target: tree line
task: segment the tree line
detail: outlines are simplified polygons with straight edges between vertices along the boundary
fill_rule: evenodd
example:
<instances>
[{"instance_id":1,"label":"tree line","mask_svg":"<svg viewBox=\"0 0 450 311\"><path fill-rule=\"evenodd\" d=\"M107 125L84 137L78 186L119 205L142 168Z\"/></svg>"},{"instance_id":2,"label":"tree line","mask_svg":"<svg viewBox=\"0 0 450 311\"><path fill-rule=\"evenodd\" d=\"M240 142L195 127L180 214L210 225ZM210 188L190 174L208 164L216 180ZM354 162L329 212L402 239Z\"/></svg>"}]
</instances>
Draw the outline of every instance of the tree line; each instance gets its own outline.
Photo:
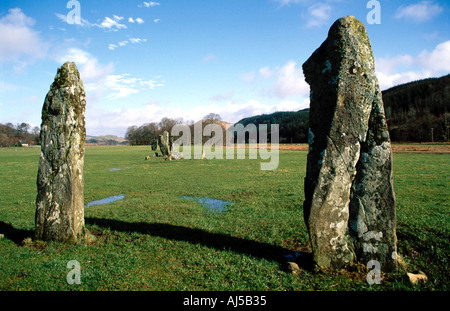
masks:
<instances>
[{"instance_id":1,"label":"tree line","mask_svg":"<svg viewBox=\"0 0 450 311\"><path fill-rule=\"evenodd\" d=\"M194 121L190 120L184 120L181 118L174 119L166 117L157 122L146 123L140 126L135 125L128 127L126 132L125 137L131 145L149 145L153 139L157 139L159 135L166 131L170 134L172 129L175 125L180 124L188 125L191 129L192 136L194 132ZM222 121L220 114L210 113L201 120L203 127L212 122L218 122Z\"/></svg>"},{"instance_id":2,"label":"tree line","mask_svg":"<svg viewBox=\"0 0 450 311\"><path fill-rule=\"evenodd\" d=\"M27 123L23 122L15 125L9 122L5 124L0 124L0 147L8 147L21 146L20 142L25 142L29 144L39 144L39 139L40 127L37 126L33 127Z\"/></svg>"}]
</instances>

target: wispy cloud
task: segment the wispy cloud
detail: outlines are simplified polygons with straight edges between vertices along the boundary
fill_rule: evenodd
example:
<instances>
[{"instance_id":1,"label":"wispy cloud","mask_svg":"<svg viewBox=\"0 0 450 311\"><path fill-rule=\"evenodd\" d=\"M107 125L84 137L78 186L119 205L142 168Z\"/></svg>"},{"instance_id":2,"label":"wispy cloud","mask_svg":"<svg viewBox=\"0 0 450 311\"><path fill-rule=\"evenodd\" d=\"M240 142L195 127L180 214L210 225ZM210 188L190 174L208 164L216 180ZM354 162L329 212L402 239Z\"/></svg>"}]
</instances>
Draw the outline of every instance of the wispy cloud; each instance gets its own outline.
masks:
<instances>
[{"instance_id":1,"label":"wispy cloud","mask_svg":"<svg viewBox=\"0 0 450 311\"><path fill-rule=\"evenodd\" d=\"M108 49L110 50L114 50L118 48L119 47L124 47L128 45L129 44L137 44L145 42L147 42L147 39L143 38L129 38L131 39L121 41L116 44L109 44Z\"/></svg>"},{"instance_id":2,"label":"wispy cloud","mask_svg":"<svg viewBox=\"0 0 450 311\"><path fill-rule=\"evenodd\" d=\"M96 57L92 56L89 52L78 48L68 48L65 54L57 57L56 61L61 64L68 61L75 62L80 72L81 77L84 82L97 83L106 76L114 71L114 66L112 62L106 65L101 65Z\"/></svg>"},{"instance_id":3,"label":"wispy cloud","mask_svg":"<svg viewBox=\"0 0 450 311\"><path fill-rule=\"evenodd\" d=\"M80 24L73 24L76 26L85 27L89 27L96 26L96 25L91 23L87 20L82 17L80 17ZM63 22L68 24L68 22L67 15L62 14L58 13L55 13L55 16Z\"/></svg>"},{"instance_id":4,"label":"wispy cloud","mask_svg":"<svg viewBox=\"0 0 450 311\"><path fill-rule=\"evenodd\" d=\"M158 2L151 1L149 2L143 2L143 5L146 7L151 7L158 6L161 4Z\"/></svg>"},{"instance_id":5,"label":"wispy cloud","mask_svg":"<svg viewBox=\"0 0 450 311\"><path fill-rule=\"evenodd\" d=\"M279 3L280 7L287 6L291 5L289 4L294 4L301 3L305 2L305 0L272 0L275 2Z\"/></svg>"},{"instance_id":6,"label":"wispy cloud","mask_svg":"<svg viewBox=\"0 0 450 311\"><path fill-rule=\"evenodd\" d=\"M296 61L288 61L282 68L277 71L277 80L274 86L274 90L277 97L284 99L291 97L300 95L305 96L309 96L309 86L306 82L303 75L301 68L298 68Z\"/></svg>"},{"instance_id":7,"label":"wispy cloud","mask_svg":"<svg viewBox=\"0 0 450 311\"><path fill-rule=\"evenodd\" d=\"M309 107L309 100L305 100L301 103L294 101L284 101L272 105L266 104L254 99L241 103L229 101L225 103L209 104L187 107L178 107L169 103L154 102L150 102L140 107L129 107L125 106L115 110L106 110L99 108L92 108L87 115L88 132L92 135L108 133L120 136L124 135L127 128L133 125L140 125L151 122L158 122L164 117L168 117L176 119L180 118L187 121L189 120L196 121L201 120L206 114L211 112L219 114L223 120L233 123L237 122L244 118L262 114L268 114L280 111L296 111Z\"/></svg>"},{"instance_id":8,"label":"wispy cloud","mask_svg":"<svg viewBox=\"0 0 450 311\"><path fill-rule=\"evenodd\" d=\"M38 32L33 29L35 22L33 19L25 15L20 8L12 8L14 9L9 9L8 14L0 19L0 62L13 61L11 62L21 63L16 68L20 70L30 62L36 59L44 57L47 46L40 37Z\"/></svg>"},{"instance_id":9,"label":"wispy cloud","mask_svg":"<svg viewBox=\"0 0 450 311\"><path fill-rule=\"evenodd\" d=\"M137 77L133 77L130 73L118 74L114 74L114 65L112 62L105 65L100 63L98 59L85 50L76 48L68 48L63 55L61 55L54 60L61 64L67 61L75 62L80 72L89 101L94 104L101 102L101 98L105 97L110 100L122 99L146 90L151 90L164 85L159 79L146 79Z\"/></svg>"},{"instance_id":10,"label":"wispy cloud","mask_svg":"<svg viewBox=\"0 0 450 311\"><path fill-rule=\"evenodd\" d=\"M119 16L114 15L113 18L107 17L105 17L103 21L100 25L96 25L101 28L110 30L115 31L117 31L121 29L125 29L128 27L124 24L120 24L119 22L124 18Z\"/></svg>"},{"instance_id":11,"label":"wispy cloud","mask_svg":"<svg viewBox=\"0 0 450 311\"><path fill-rule=\"evenodd\" d=\"M264 86L267 90L262 93L270 97L275 97L284 100L297 96L308 97L309 95L309 86L306 82L303 75L302 69L298 66L297 62L291 60L282 66L281 67L271 68L267 66L261 68L257 71L252 71L241 75L240 79L248 82L252 82L256 81L260 83L262 79L256 79L260 77L268 81L273 84L268 88Z\"/></svg>"},{"instance_id":12,"label":"wispy cloud","mask_svg":"<svg viewBox=\"0 0 450 311\"><path fill-rule=\"evenodd\" d=\"M126 25L121 22L124 18L123 16L113 15L113 17L104 17L103 21L99 24L95 23L90 23L88 20L81 18L81 24L76 25L82 27L97 27L101 29L112 31L118 31L121 29L128 29L127 25ZM55 16L63 22L68 24L67 16L59 13L55 13ZM134 19L130 17L128 20L129 23L135 23L133 22L143 23L144 21L139 18Z\"/></svg>"},{"instance_id":13,"label":"wispy cloud","mask_svg":"<svg viewBox=\"0 0 450 311\"><path fill-rule=\"evenodd\" d=\"M424 50L418 56L407 55L409 54L388 58L376 58L376 70L381 89L386 89L396 85L430 77L438 77L450 73L450 40L438 44L432 51Z\"/></svg>"},{"instance_id":14,"label":"wispy cloud","mask_svg":"<svg viewBox=\"0 0 450 311\"><path fill-rule=\"evenodd\" d=\"M103 85L106 90L110 93L108 96L109 99L116 99L125 98L131 95L139 93L145 90L152 90L163 85L164 84L155 80L145 80L141 78L136 78L127 73L124 74L114 75L110 75L106 76Z\"/></svg>"},{"instance_id":15,"label":"wispy cloud","mask_svg":"<svg viewBox=\"0 0 450 311\"><path fill-rule=\"evenodd\" d=\"M272 76L273 74L272 70L268 67L267 66L262 68L259 71L259 72L264 78L268 78Z\"/></svg>"},{"instance_id":16,"label":"wispy cloud","mask_svg":"<svg viewBox=\"0 0 450 311\"><path fill-rule=\"evenodd\" d=\"M306 22L306 26L309 27L318 27L329 24L330 18L331 18L332 8L328 3L318 3L308 7L306 17L305 15Z\"/></svg>"},{"instance_id":17,"label":"wispy cloud","mask_svg":"<svg viewBox=\"0 0 450 311\"><path fill-rule=\"evenodd\" d=\"M128 20L129 23L134 23L143 24L144 22L144 20L142 18L138 17L134 19L135 18L129 17Z\"/></svg>"},{"instance_id":18,"label":"wispy cloud","mask_svg":"<svg viewBox=\"0 0 450 311\"><path fill-rule=\"evenodd\" d=\"M414 22L419 23L424 22L430 20L443 12L443 8L439 4L432 1L422 1L415 4L412 4L407 6L403 6L399 7L396 13L395 17L398 19L403 19Z\"/></svg>"}]
</instances>

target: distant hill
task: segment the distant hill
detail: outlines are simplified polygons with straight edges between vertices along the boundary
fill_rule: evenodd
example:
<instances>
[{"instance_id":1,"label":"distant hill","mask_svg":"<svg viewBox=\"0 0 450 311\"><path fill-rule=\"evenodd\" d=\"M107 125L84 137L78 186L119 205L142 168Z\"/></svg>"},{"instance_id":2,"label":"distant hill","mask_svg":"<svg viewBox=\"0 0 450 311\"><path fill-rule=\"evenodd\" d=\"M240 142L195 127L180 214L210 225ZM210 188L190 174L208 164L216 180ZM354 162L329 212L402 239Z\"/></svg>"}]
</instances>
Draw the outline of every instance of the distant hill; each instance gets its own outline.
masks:
<instances>
[{"instance_id":1,"label":"distant hill","mask_svg":"<svg viewBox=\"0 0 450 311\"><path fill-rule=\"evenodd\" d=\"M106 145L113 145L126 144L128 143L126 139L112 135L106 135L104 136L87 136L86 138L86 142L87 144Z\"/></svg>"},{"instance_id":2,"label":"distant hill","mask_svg":"<svg viewBox=\"0 0 450 311\"><path fill-rule=\"evenodd\" d=\"M383 91L383 98L391 139L393 141L402 141L423 142L432 140L431 133L433 127L433 141L444 141L449 139L448 134L448 126L450 126L450 75L442 77L426 79L400 85Z\"/></svg>"},{"instance_id":3,"label":"distant hill","mask_svg":"<svg viewBox=\"0 0 450 311\"><path fill-rule=\"evenodd\" d=\"M258 127L259 124L268 124L268 131L270 131L270 126L273 124L280 124L280 143L303 143L307 142L308 132L309 112L309 108L295 112L277 112L267 115L265 114L246 118L236 122L245 126L249 124L254 124Z\"/></svg>"},{"instance_id":4,"label":"distant hill","mask_svg":"<svg viewBox=\"0 0 450 311\"><path fill-rule=\"evenodd\" d=\"M432 140L437 141L444 141L449 140L450 114L450 75L439 78L433 78L421 80L397 86L383 91L383 98L391 140L395 142L428 142ZM309 108L295 112L277 112L272 114L255 116L243 119L238 122L245 126L251 123L256 125L261 124L280 124L280 143L307 143L307 139L309 118Z\"/></svg>"}]
</instances>

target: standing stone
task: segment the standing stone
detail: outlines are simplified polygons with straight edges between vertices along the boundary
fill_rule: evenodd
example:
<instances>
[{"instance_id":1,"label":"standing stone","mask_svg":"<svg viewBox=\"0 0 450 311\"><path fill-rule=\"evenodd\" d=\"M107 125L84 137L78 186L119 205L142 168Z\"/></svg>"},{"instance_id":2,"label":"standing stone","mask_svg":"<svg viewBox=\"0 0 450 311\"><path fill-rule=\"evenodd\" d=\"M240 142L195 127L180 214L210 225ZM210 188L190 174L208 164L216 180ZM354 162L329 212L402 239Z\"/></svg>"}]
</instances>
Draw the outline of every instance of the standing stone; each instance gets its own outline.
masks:
<instances>
[{"instance_id":1,"label":"standing stone","mask_svg":"<svg viewBox=\"0 0 450 311\"><path fill-rule=\"evenodd\" d=\"M36 219L35 238L39 240L47 240L74 243L83 235L84 227L84 160L86 131L85 126L85 118L86 100L84 88L76 64L68 62L58 69L55 79L46 97L42 111L42 120L40 136L41 150L37 181Z\"/></svg>"},{"instance_id":2,"label":"standing stone","mask_svg":"<svg viewBox=\"0 0 450 311\"><path fill-rule=\"evenodd\" d=\"M331 28L326 40L303 65L305 77L311 88L309 147L305 185L304 217L309 231L315 264L325 267L341 267L356 260L366 264L371 260L379 260L383 273L396 267L396 220L392 173L392 154L381 94L378 81L375 75L375 66L371 46L364 25L353 16L349 16L336 21Z\"/></svg>"},{"instance_id":3,"label":"standing stone","mask_svg":"<svg viewBox=\"0 0 450 311\"><path fill-rule=\"evenodd\" d=\"M158 140L156 139L152 139L150 144L151 146L152 151L157 151L158 147Z\"/></svg>"},{"instance_id":4,"label":"standing stone","mask_svg":"<svg viewBox=\"0 0 450 311\"><path fill-rule=\"evenodd\" d=\"M165 131L160 135L159 136L158 143L162 156L170 157L171 153L171 141L169 135L170 134L166 131Z\"/></svg>"}]
</instances>

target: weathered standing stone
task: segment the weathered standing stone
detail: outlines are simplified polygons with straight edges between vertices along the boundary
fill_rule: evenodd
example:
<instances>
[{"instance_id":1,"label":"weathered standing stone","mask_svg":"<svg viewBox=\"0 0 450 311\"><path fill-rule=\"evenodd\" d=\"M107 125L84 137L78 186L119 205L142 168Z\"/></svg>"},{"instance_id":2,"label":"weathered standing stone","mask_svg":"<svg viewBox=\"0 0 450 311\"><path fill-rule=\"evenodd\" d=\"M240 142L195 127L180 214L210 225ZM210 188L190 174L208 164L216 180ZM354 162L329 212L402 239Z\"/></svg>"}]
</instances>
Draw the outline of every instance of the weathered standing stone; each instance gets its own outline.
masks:
<instances>
[{"instance_id":1,"label":"weathered standing stone","mask_svg":"<svg viewBox=\"0 0 450 311\"><path fill-rule=\"evenodd\" d=\"M312 246L314 260L317 265L327 267L341 267L355 260L365 263L371 260L378 260L384 272L396 267L396 227L395 204L392 175L392 154L381 94L375 72L372 50L364 25L353 16L349 16L336 21L331 28L326 40L303 65L305 77L311 88L309 147L305 185L304 217L308 228Z\"/></svg>"},{"instance_id":2,"label":"weathered standing stone","mask_svg":"<svg viewBox=\"0 0 450 311\"><path fill-rule=\"evenodd\" d=\"M152 151L156 151L158 148L158 140L156 139L152 139L150 144L151 146Z\"/></svg>"},{"instance_id":3,"label":"weathered standing stone","mask_svg":"<svg viewBox=\"0 0 450 311\"><path fill-rule=\"evenodd\" d=\"M159 136L158 143L162 156L170 157L171 153L171 148L172 146L169 134L167 131L165 131L160 135Z\"/></svg>"},{"instance_id":4,"label":"weathered standing stone","mask_svg":"<svg viewBox=\"0 0 450 311\"><path fill-rule=\"evenodd\" d=\"M46 97L42 111L42 119L40 136L41 150L37 181L38 192L36 201L35 238L41 240L48 240L73 243L78 241L83 234L84 228L84 160L86 131L85 126L85 118L86 100L84 88L76 64L68 62L58 69L55 79Z\"/></svg>"}]
</instances>

